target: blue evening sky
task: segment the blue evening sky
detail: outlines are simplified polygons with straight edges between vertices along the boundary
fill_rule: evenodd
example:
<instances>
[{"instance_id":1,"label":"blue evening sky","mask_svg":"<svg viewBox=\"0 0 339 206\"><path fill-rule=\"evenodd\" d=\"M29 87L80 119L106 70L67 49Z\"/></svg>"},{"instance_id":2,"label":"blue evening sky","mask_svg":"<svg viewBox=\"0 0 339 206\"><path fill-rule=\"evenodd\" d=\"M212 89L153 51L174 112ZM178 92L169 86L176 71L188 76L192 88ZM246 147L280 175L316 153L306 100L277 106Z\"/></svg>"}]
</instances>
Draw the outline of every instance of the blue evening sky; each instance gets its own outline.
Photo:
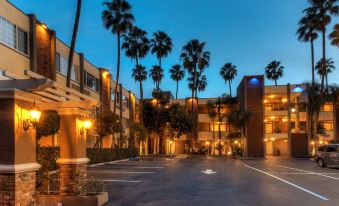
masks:
<instances>
[{"instance_id":1,"label":"blue evening sky","mask_svg":"<svg viewBox=\"0 0 339 206\"><path fill-rule=\"evenodd\" d=\"M165 77L161 84L162 90L170 90L175 94L175 84L170 78L168 71L172 65L180 63L179 56L183 45L191 39L195 38L206 42L207 48L211 53L211 65L206 71L208 82L207 90L199 95L199 97L214 97L229 91L219 74L220 69L226 62L231 62L238 67L238 75L232 84L234 93L238 84L244 75L262 74L267 64L273 60L280 60L285 67L285 75L277 84L298 83L311 79L310 44L298 43L295 33L298 21L307 5L307 0L241 0L141 0L129 0L133 7L132 11L136 19L135 24L148 32L150 38L153 32L161 30L169 34L174 44L173 52L163 60L163 66L166 72ZM104 8L101 0L83 0L82 13L76 48L78 52L83 52L88 60L99 67L109 68L115 75L116 59L116 37L102 27L101 13ZM26 13L35 13L39 19L57 32L57 36L66 43L70 43L76 6L76 0L10 0ZM139 86L131 77L131 71L134 66L134 62L122 55L121 78L124 87L139 94ZM339 66L339 49L327 44L327 55L335 60L337 67ZM149 70L157 61L156 57L150 54L140 62ZM185 97L190 96L186 79L179 84L179 97ZM154 85L149 78L144 84L144 93L149 98ZM328 78L330 83L339 83L339 68ZM321 59L321 44L320 39L316 42L316 60ZM332 18L332 24L328 27L332 30L334 23L339 23L339 18ZM266 80L267 86L274 82Z\"/></svg>"}]
</instances>

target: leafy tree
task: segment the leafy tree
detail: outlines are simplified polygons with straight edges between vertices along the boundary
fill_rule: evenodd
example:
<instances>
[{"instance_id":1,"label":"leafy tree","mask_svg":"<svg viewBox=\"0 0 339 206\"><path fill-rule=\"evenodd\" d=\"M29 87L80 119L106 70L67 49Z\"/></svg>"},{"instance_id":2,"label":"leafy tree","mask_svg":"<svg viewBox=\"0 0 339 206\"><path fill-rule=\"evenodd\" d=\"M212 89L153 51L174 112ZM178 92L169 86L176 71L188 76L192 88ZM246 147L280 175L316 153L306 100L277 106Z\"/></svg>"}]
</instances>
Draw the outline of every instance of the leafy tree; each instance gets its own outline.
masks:
<instances>
[{"instance_id":1,"label":"leafy tree","mask_svg":"<svg viewBox=\"0 0 339 206\"><path fill-rule=\"evenodd\" d=\"M243 110L239 110L237 111L231 112L227 117L229 123L233 125L237 130L240 134L242 145L243 150L244 150L244 146L245 130L246 125L251 118L252 117L252 113L249 111ZM244 153L243 154L244 156Z\"/></svg>"},{"instance_id":2,"label":"leafy tree","mask_svg":"<svg viewBox=\"0 0 339 206\"><path fill-rule=\"evenodd\" d=\"M336 68L334 64L334 62L332 58L329 58L328 60L327 58L324 64L323 59L319 60L316 65L316 69L318 74L319 74L321 78L324 76L326 85L325 86L326 93L328 93L328 74L333 72ZM325 69L323 69L323 65L325 65Z\"/></svg>"},{"instance_id":3,"label":"leafy tree","mask_svg":"<svg viewBox=\"0 0 339 206\"><path fill-rule=\"evenodd\" d=\"M298 40L301 42L310 42L311 48L311 52L312 78L312 83L314 86L315 80L315 69L314 50L314 41L318 38L317 29L319 23L318 20L317 16L313 13L308 12L310 13L306 13L306 15L300 19L299 24L298 22L299 27L297 31Z\"/></svg>"},{"instance_id":4,"label":"leafy tree","mask_svg":"<svg viewBox=\"0 0 339 206\"><path fill-rule=\"evenodd\" d=\"M267 79L276 81L275 82L276 87L277 85L277 80L283 76L283 71L284 67L282 66L280 61L272 61L265 69L265 74Z\"/></svg>"},{"instance_id":5,"label":"leafy tree","mask_svg":"<svg viewBox=\"0 0 339 206\"><path fill-rule=\"evenodd\" d=\"M162 68L162 58L167 57L172 50L173 44L172 45L172 40L166 33L162 31L158 31L158 32L153 33L153 40L152 38L150 43L151 49L151 53L154 54L155 54L159 61L159 67Z\"/></svg>"},{"instance_id":6,"label":"leafy tree","mask_svg":"<svg viewBox=\"0 0 339 206\"><path fill-rule=\"evenodd\" d=\"M121 47L121 35L125 34L132 26L132 24L134 21L134 17L131 12L131 5L125 0L114 0L110 1L105 1L104 3L105 9L102 13L102 17L103 23L105 28L111 31L112 33L117 35L117 63L116 84L114 90L114 106L113 111L116 115L117 94L116 96L119 82L120 67Z\"/></svg>"},{"instance_id":7,"label":"leafy tree","mask_svg":"<svg viewBox=\"0 0 339 206\"><path fill-rule=\"evenodd\" d=\"M139 59L144 58L148 53L150 48L149 41L147 37L147 32L135 26L131 27L131 28L127 34L123 34L123 39L124 41L121 48L125 50L125 55L133 60L135 59L136 63L136 67L139 67Z\"/></svg>"},{"instance_id":8,"label":"leafy tree","mask_svg":"<svg viewBox=\"0 0 339 206\"><path fill-rule=\"evenodd\" d=\"M70 49L69 54L67 71L66 84L67 87L70 87L71 77L71 71L73 64L73 58L75 47L77 35L80 19L81 12L81 8L82 0L77 0L77 7L75 19L72 35L72 37Z\"/></svg>"},{"instance_id":9,"label":"leafy tree","mask_svg":"<svg viewBox=\"0 0 339 206\"><path fill-rule=\"evenodd\" d=\"M339 24L336 24L334 27L332 32L330 33L329 38L331 39L331 43L332 45L338 47L339 49Z\"/></svg>"},{"instance_id":10,"label":"leafy tree","mask_svg":"<svg viewBox=\"0 0 339 206\"><path fill-rule=\"evenodd\" d=\"M208 113L209 116L212 121L212 134L213 142L213 146L214 148L215 142L215 133L214 128L215 118L217 117L217 113L215 109L215 103L213 101L209 100L207 103L207 107ZM213 148L213 155L215 152L215 151Z\"/></svg>"},{"instance_id":11,"label":"leafy tree","mask_svg":"<svg viewBox=\"0 0 339 206\"><path fill-rule=\"evenodd\" d=\"M38 140L43 136L52 136L52 146L55 147L54 142L55 144L54 136L58 133L60 129L60 117L56 111L50 110L49 111L45 111L41 113L41 117L40 117L39 121L36 126L36 135Z\"/></svg>"},{"instance_id":12,"label":"leafy tree","mask_svg":"<svg viewBox=\"0 0 339 206\"><path fill-rule=\"evenodd\" d=\"M221 68L220 73L221 77L225 80L225 84L228 80L229 88L229 93L231 97L232 95L231 84L233 80L237 75L237 71L236 66L231 63L227 63Z\"/></svg>"},{"instance_id":13,"label":"leafy tree","mask_svg":"<svg viewBox=\"0 0 339 206\"><path fill-rule=\"evenodd\" d=\"M326 56L326 29L327 25L331 22L331 16L333 15L338 16L339 12L338 0L308 0L310 7L304 10L304 12L312 15L314 14L318 20L317 22L318 22L317 30L321 32L322 36L322 59L327 59ZM323 74L321 81L321 93L323 93L324 89L324 85L325 77ZM323 68L321 68L325 71L322 73L325 73L326 68L325 61L323 61Z\"/></svg>"},{"instance_id":14,"label":"leafy tree","mask_svg":"<svg viewBox=\"0 0 339 206\"><path fill-rule=\"evenodd\" d=\"M187 134L191 131L193 125L190 117L186 111L184 107L183 107L178 104L173 104L167 109L168 111L168 124L169 122L171 136L173 136L177 138L180 138L182 135Z\"/></svg>"},{"instance_id":15,"label":"leafy tree","mask_svg":"<svg viewBox=\"0 0 339 206\"><path fill-rule=\"evenodd\" d=\"M173 66L172 66L171 70L170 68L171 78L172 80L176 81L176 100L178 97L178 87L179 81L180 81L184 78L185 74L185 71L181 69L181 65L177 64Z\"/></svg>"},{"instance_id":16,"label":"leafy tree","mask_svg":"<svg viewBox=\"0 0 339 206\"><path fill-rule=\"evenodd\" d=\"M95 126L96 132L97 133L99 137L96 141L94 145L94 148L96 148L105 136L110 135L114 135L112 134L122 132L123 128L121 121L119 120L119 116L110 111L109 112L105 112L104 114L98 116L95 122Z\"/></svg>"},{"instance_id":17,"label":"leafy tree","mask_svg":"<svg viewBox=\"0 0 339 206\"><path fill-rule=\"evenodd\" d=\"M164 76L164 70L160 67L156 65L154 65L152 69L150 71L149 77L151 77L156 87L156 91L160 91L160 84Z\"/></svg>"},{"instance_id":18,"label":"leafy tree","mask_svg":"<svg viewBox=\"0 0 339 206\"><path fill-rule=\"evenodd\" d=\"M141 149L141 145L144 145L146 149L147 138L148 134L146 129L142 124L134 123L133 123L130 128L130 142L133 142L138 141L140 144L140 149ZM140 153L143 154L141 150L140 151Z\"/></svg>"}]
</instances>

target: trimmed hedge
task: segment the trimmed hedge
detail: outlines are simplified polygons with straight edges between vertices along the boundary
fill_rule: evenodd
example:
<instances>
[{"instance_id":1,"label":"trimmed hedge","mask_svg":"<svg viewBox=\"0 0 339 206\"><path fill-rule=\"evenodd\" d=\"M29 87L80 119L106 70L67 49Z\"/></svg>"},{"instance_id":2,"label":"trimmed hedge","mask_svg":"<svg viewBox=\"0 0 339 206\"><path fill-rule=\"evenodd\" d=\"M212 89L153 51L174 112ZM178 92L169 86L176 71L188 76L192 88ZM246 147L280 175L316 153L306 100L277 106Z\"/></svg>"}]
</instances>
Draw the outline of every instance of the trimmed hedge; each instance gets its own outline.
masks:
<instances>
[{"instance_id":1,"label":"trimmed hedge","mask_svg":"<svg viewBox=\"0 0 339 206\"><path fill-rule=\"evenodd\" d=\"M133 148L135 149L129 148L116 148L112 149L108 148L101 148L103 149L97 148L87 148L87 156L90 160L89 164L94 164L99 163L112 161L117 160L124 159L132 157L137 157L139 152L138 153L138 148Z\"/></svg>"}]
</instances>

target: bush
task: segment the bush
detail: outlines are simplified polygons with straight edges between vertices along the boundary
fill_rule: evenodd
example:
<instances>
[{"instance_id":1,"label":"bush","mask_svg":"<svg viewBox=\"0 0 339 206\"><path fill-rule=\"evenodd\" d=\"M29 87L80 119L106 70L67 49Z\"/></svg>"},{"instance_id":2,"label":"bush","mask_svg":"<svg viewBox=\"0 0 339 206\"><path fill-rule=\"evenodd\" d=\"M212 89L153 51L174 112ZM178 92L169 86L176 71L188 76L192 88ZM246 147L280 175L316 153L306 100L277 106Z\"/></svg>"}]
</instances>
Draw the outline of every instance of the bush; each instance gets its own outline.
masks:
<instances>
[{"instance_id":1,"label":"bush","mask_svg":"<svg viewBox=\"0 0 339 206\"><path fill-rule=\"evenodd\" d=\"M136 157L138 154L138 148L133 148L135 149L129 148L113 148L115 149L107 148L101 148L103 149L97 148L87 148L87 157L88 157L90 161L89 164L94 164L99 163L112 161L122 159L133 157Z\"/></svg>"}]
</instances>

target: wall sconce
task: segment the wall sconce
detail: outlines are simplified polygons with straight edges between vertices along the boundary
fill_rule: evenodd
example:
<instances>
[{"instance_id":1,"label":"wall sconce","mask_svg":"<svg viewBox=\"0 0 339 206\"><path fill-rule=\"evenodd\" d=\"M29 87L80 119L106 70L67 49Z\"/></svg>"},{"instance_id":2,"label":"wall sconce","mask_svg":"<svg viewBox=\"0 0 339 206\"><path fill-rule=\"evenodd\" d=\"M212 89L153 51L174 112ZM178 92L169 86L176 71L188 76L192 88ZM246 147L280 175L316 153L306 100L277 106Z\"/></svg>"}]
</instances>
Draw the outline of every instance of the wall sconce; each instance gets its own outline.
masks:
<instances>
[{"instance_id":1,"label":"wall sconce","mask_svg":"<svg viewBox=\"0 0 339 206\"><path fill-rule=\"evenodd\" d=\"M30 130L28 129L31 127L35 128L37 123L38 123L41 115L41 112L39 111L35 108L33 110L29 111L29 117L30 115L29 119L27 119L23 120L23 127L24 131Z\"/></svg>"},{"instance_id":2,"label":"wall sconce","mask_svg":"<svg viewBox=\"0 0 339 206\"><path fill-rule=\"evenodd\" d=\"M85 134L86 130L90 129L92 125L92 122L90 120L86 120L84 121L83 122L83 126L84 127L80 128L80 134L81 136Z\"/></svg>"}]
</instances>

